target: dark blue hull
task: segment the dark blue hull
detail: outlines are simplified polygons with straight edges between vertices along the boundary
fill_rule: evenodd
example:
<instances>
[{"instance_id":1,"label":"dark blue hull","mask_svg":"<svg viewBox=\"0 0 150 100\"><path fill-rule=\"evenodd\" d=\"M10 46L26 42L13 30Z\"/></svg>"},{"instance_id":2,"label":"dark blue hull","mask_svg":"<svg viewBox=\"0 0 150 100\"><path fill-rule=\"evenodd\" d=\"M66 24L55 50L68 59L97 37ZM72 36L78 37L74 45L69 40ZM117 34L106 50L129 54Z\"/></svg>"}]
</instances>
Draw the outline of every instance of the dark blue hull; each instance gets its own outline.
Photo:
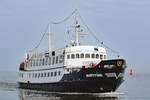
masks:
<instances>
[{"instance_id":1,"label":"dark blue hull","mask_svg":"<svg viewBox=\"0 0 150 100\"><path fill-rule=\"evenodd\" d=\"M74 92L91 93L96 93L111 92L116 91L116 89L120 86L123 81L124 72L126 67L125 61L122 59L118 59L116 60L111 60L103 61L100 63L94 68L84 68L84 67L79 71L74 70L69 74L65 74L62 79L61 81L54 83L20 83L19 81L19 87L22 88L29 89L46 91L55 92ZM117 63L120 61L121 61L121 63Z\"/></svg>"}]
</instances>

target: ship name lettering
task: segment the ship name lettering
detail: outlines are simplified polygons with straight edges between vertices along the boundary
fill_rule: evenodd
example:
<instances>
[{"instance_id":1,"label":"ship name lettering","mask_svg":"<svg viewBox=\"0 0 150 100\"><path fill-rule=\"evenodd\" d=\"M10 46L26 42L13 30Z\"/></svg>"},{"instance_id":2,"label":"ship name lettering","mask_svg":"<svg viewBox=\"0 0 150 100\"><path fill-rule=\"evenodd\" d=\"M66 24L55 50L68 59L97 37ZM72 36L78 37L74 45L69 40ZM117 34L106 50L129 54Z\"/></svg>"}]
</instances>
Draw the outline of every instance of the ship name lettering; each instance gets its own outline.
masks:
<instances>
[{"instance_id":1,"label":"ship name lettering","mask_svg":"<svg viewBox=\"0 0 150 100\"><path fill-rule=\"evenodd\" d=\"M103 77L103 75L101 74L86 74L86 77Z\"/></svg>"}]
</instances>

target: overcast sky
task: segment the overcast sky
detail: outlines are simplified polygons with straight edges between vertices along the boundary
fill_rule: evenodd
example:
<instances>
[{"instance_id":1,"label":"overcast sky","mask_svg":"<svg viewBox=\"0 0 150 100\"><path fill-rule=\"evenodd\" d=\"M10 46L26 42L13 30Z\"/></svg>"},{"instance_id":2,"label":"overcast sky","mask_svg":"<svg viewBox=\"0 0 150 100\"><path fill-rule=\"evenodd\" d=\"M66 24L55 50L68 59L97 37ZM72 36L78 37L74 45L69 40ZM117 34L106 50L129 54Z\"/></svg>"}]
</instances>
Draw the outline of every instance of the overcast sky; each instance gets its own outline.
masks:
<instances>
[{"instance_id":1,"label":"overcast sky","mask_svg":"<svg viewBox=\"0 0 150 100\"><path fill-rule=\"evenodd\" d=\"M15 70L19 67L19 63L24 60L25 53L32 48L37 44L46 28L49 21L56 21L66 17L71 14L76 7L78 9L81 15L90 28L100 40L104 41L105 44L115 50L120 52L121 58L127 59L128 69L132 69L136 72L149 72L150 68L150 8L150 0L52 0L0 0L0 66L1 70ZM66 26L65 24L59 26L55 26L57 25L52 26L53 39L54 47L62 47L65 43L65 39L69 39L65 34L66 29L62 29L68 26L70 22L68 22ZM90 40L85 42L90 44L92 40ZM47 45L45 42L45 47L47 47ZM93 44L97 44L95 41ZM41 47L42 50L44 47ZM81 42L83 41L81 38Z\"/></svg>"}]
</instances>

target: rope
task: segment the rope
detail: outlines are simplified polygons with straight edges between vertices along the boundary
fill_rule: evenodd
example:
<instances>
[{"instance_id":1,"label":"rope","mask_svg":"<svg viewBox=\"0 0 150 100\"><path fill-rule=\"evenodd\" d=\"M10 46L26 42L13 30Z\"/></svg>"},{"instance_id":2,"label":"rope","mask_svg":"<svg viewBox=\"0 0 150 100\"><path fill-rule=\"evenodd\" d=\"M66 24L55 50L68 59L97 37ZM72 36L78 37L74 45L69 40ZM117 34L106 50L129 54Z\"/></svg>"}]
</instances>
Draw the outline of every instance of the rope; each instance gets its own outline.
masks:
<instances>
[{"instance_id":1,"label":"rope","mask_svg":"<svg viewBox=\"0 0 150 100\"><path fill-rule=\"evenodd\" d=\"M41 38L39 42L33 49L29 50L29 52L33 52L34 51L39 47L41 43L44 38L45 34L46 35L48 27L48 24L47 26L44 33Z\"/></svg>"},{"instance_id":2,"label":"rope","mask_svg":"<svg viewBox=\"0 0 150 100\"><path fill-rule=\"evenodd\" d=\"M118 54L120 53L116 51L107 46L101 41L98 39L96 35L92 32L88 26L84 21L82 17L76 8L75 11L74 11L67 17L60 21L56 22L51 21L50 24L59 24L63 23L69 19L76 13L78 14L82 22L92 36L102 45L106 48L117 54ZM41 43L44 38L45 34L46 35L48 27L48 24L43 35L42 36L42 37L39 42L33 49L29 50L29 52L33 52L34 51L39 47Z\"/></svg>"},{"instance_id":3,"label":"rope","mask_svg":"<svg viewBox=\"0 0 150 100\"><path fill-rule=\"evenodd\" d=\"M111 52L118 54L120 53L112 49L104 44L102 44L104 47L110 50L111 50Z\"/></svg>"},{"instance_id":4,"label":"rope","mask_svg":"<svg viewBox=\"0 0 150 100\"><path fill-rule=\"evenodd\" d=\"M118 54L120 53L116 51L107 46L101 41L98 39L96 35L92 32L88 26L84 21L82 17L78 11L78 13L80 18L82 22L88 30L89 32L93 37L94 38L102 45L106 48L110 50L111 50L111 52Z\"/></svg>"},{"instance_id":5,"label":"rope","mask_svg":"<svg viewBox=\"0 0 150 100\"><path fill-rule=\"evenodd\" d=\"M44 38L45 34L46 35L48 27L48 24L43 35L42 36L42 37L39 42L33 49L29 50L29 52L33 52L34 51L39 47L41 43ZM62 20L57 22L52 22L51 20L50 24L60 24L68 20L69 18L70 20L70 17L78 10L73 11L68 17L67 17Z\"/></svg>"},{"instance_id":6,"label":"rope","mask_svg":"<svg viewBox=\"0 0 150 100\"><path fill-rule=\"evenodd\" d=\"M96 36L90 29L84 21L82 17L78 11L78 13L80 18L85 27L87 28L89 32L98 42L102 43L103 42L99 40Z\"/></svg>"},{"instance_id":7,"label":"rope","mask_svg":"<svg viewBox=\"0 0 150 100\"><path fill-rule=\"evenodd\" d=\"M66 21L72 17L70 16L74 16L73 15L76 11L77 10L74 11L67 17L60 21L56 22L51 21L51 24L60 24Z\"/></svg>"}]
</instances>

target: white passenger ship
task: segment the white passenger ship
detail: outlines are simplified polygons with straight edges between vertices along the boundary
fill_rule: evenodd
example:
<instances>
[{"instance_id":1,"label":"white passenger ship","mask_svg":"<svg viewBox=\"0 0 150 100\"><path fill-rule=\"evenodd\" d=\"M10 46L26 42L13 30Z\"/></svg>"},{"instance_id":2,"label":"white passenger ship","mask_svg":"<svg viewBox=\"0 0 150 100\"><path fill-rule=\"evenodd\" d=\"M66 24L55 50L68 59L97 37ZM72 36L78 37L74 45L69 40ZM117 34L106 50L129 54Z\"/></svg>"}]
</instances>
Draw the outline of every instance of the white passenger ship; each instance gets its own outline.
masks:
<instances>
[{"instance_id":1,"label":"white passenger ship","mask_svg":"<svg viewBox=\"0 0 150 100\"><path fill-rule=\"evenodd\" d=\"M71 44L60 49L52 50L50 49L51 47L51 39L50 41L51 35L49 31L49 49L45 51L38 53L33 53L30 58L29 55L28 55L26 60L20 64L19 73L19 81L18 79L19 88L48 91L55 92L79 92L94 93L98 93L115 91L120 85L123 81L124 72L126 67L126 65L125 60L121 59L107 59L107 54L105 48L101 46L80 45L79 40L79 36L80 24L79 26L76 16L75 19L75 23L74 27L75 31L75 39L73 42L71 39ZM76 10L73 14L78 12Z\"/></svg>"}]
</instances>

